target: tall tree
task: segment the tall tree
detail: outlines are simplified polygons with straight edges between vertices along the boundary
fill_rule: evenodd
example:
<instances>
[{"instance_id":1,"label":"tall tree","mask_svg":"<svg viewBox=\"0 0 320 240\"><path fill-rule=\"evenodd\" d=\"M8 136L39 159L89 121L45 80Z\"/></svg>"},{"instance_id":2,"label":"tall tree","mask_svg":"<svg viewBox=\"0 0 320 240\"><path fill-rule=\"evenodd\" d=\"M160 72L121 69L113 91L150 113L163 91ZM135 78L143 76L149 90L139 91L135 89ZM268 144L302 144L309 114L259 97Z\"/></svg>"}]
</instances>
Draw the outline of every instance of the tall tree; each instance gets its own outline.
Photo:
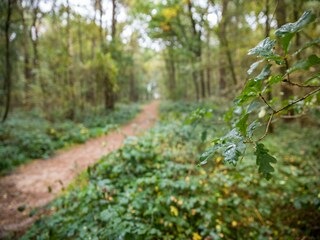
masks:
<instances>
[{"instance_id":1,"label":"tall tree","mask_svg":"<svg viewBox=\"0 0 320 240\"><path fill-rule=\"evenodd\" d=\"M7 13L5 23L5 71L4 92L6 96L5 97L5 106L4 113L2 118L2 122L3 122L7 119L10 107L11 99L11 84L12 86L11 80L12 82L11 75L12 72L11 67L11 57L10 50L11 46L10 45L10 29L12 13L12 10L14 2L15 1L7 0Z\"/></svg>"},{"instance_id":2,"label":"tall tree","mask_svg":"<svg viewBox=\"0 0 320 240\"><path fill-rule=\"evenodd\" d=\"M287 10L287 5L285 0L278 0L278 4L276 10L276 14L277 26L278 28L286 23L287 15L286 8ZM293 93L291 86L288 84L283 84L281 90L283 93L283 99L289 99L290 95L291 97ZM286 59L285 67L284 65L280 70L283 73L281 74L285 74L286 71L289 67L289 63Z\"/></svg>"}]
</instances>

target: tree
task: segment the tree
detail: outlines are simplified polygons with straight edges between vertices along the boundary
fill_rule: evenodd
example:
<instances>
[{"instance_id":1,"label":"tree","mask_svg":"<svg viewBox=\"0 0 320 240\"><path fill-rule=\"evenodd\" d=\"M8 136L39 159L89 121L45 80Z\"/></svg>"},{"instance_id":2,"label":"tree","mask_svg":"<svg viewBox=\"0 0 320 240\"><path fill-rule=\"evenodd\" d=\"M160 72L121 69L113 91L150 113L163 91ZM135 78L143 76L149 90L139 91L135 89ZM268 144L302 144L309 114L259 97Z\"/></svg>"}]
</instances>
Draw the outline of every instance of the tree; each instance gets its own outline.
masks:
<instances>
[{"instance_id":1,"label":"tree","mask_svg":"<svg viewBox=\"0 0 320 240\"><path fill-rule=\"evenodd\" d=\"M5 30L4 28L5 34L5 79L4 83L3 88L5 94L4 99L5 107L4 112L2 118L2 122L3 122L7 119L10 108L11 98L11 88L12 82L11 76L12 72L11 65L11 56L10 52L11 48L10 39L10 33L11 19L13 6L15 2L8 0L7 3L7 9L5 24Z\"/></svg>"}]
</instances>

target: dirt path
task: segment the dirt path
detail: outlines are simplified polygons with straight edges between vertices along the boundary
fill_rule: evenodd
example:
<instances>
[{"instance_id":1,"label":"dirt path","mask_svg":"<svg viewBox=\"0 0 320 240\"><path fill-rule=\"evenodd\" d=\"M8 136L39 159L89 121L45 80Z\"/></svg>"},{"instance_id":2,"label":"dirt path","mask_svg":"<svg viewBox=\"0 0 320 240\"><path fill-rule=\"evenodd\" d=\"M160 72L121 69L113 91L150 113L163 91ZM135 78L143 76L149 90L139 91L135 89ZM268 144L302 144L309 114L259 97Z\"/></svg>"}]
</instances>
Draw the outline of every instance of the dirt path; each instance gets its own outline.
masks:
<instances>
[{"instance_id":1,"label":"dirt path","mask_svg":"<svg viewBox=\"0 0 320 240\"><path fill-rule=\"evenodd\" d=\"M141 113L132 121L120 128L120 131L115 131L105 136L96 139L90 140L84 144L76 146L68 150L57 152L55 156L47 160L36 160L20 167L10 175L0 178L0 239L8 232L20 232L27 228L35 219L28 216L31 209L42 207L54 199L64 186L65 188L77 174L82 171L105 155L121 147L126 136L136 135L149 128L153 125L157 117L158 102L156 101L144 106ZM18 207L26 209L22 212L18 211Z\"/></svg>"}]
</instances>

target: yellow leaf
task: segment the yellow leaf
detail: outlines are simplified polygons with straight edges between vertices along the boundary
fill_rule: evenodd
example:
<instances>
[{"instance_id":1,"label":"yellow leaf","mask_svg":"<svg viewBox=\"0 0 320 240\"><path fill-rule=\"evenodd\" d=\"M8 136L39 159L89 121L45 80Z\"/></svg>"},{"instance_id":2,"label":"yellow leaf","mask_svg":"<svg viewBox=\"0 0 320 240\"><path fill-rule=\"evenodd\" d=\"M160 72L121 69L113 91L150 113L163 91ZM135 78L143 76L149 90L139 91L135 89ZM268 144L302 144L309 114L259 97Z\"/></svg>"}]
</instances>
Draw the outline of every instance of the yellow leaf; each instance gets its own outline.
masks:
<instances>
[{"instance_id":1,"label":"yellow leaf","mask_svg":"<svg viewBox=\"0 0 320 240\"><path fill-rule=\"evenodd\" d=\"M170 211L172 215L177 217L179 213L177 208L174 206L170 206Z\"/></svg>"},{"instance_id":2,"label":"yellow leaf","mask_svg":"<svg viewBox=\"0 0 320 240\"><path fill-rule=\"evenodd\" d=\"M166 18L164 19L169 20L177 16L177 9L175 8L166 8L162 10L162 15Z\"/></svg>"},{"instance_id":3,"label":"yellow leaf","mask_svg":"<svg viewBox=\"0 0 320 240\"><path fill-rule=\"evenodd\" d=\"M231 227L236 227L238 225L237 221L235 221L233 220L231 224L233 226Z\"/></svg>"},{"instance_id":4,"label":"yellow leaf","mask_svg":"<svg viewBox=\"0 0 320 240\"><path fill-rule=\"evenodd\" d=\"M199 234L195 232L194 234L193 232L193 235L192 240L202 240L202 238Z\"/></svg>"}]
</instances>

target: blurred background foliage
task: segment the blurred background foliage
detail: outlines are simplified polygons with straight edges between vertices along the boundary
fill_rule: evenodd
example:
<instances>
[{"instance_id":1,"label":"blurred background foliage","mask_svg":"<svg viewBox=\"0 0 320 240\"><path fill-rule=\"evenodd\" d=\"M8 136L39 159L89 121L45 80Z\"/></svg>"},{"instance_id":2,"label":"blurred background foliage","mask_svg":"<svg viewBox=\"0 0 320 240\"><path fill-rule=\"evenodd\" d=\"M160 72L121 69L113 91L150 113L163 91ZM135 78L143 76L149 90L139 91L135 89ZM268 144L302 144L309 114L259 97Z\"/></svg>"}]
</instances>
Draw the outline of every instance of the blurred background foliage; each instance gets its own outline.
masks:
<instances>
[{"instance_id":1,"label":"blurred background foliage","mask_svg":"<svg viewBox=\"0 0 320 240\"><path fill-rule=\"evenodd\" d=\"M256 170L253 150L248 153L245 161L241 162L236 168L223 164L223 157L217 153L205 167L195 166L196 160L206 147L202 132L206 131L208 138L221 134L227 129L227 125L218 125L217 119L223 115L211 104L178 103L167 102L161 104L161 120L156 127L143 136L128 138L122 148L101 159L99 163L91 167L74 182L65 194L48 206L44 212L50 212L51 216L45 216L32 227L22 239L58 239L67 237L73 239L217 239L317 239L320 229L316 223L320 216L319 209L320 203L319 188L319 151L319 143L312 140L319 135L319 128L303 128L300 133L292 131L292 127L283 126L272 139L266 140L265 144L281 160L276 166L277 174L269 181L260 179ZM200 122L195 125L187 123L190 114L200 108L212 111L212 117ZM308 141L303 137L309 135Z\"/></svg>"}]
</instances>

